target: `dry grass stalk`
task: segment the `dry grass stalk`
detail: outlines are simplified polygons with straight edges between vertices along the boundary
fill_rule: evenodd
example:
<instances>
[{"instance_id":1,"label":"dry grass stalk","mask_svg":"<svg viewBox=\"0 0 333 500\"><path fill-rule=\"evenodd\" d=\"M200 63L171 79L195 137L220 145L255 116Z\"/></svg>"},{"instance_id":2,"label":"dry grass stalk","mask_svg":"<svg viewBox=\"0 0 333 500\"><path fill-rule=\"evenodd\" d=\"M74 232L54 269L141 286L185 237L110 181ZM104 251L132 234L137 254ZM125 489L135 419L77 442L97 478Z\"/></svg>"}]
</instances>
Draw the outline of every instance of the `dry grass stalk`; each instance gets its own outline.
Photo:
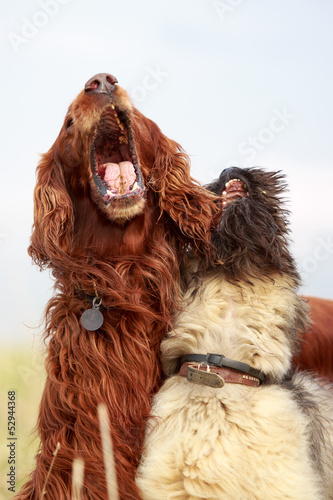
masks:
<instances>
[{"instance_id":1,"label":"dry grass stalk","mask_svg":"<svg viewBox=\"0 0 333 500\"><path fill-rule=\"evenodd\" d=\"M60 448L61 447L59 442L58 442L55 450L53 453L53 457L49 470L47 474L43 488L41 495L41 500L43 497L46 493L46 488L49 477L51 472L57 455Z\"/></svg>"},{"instance_id":2,"label":"dry grass stalk","mask_svg":"<svg viewBox=\"0 0 333 500\"><path fill-rule=\"evenodd\" d=\"M102 441L103 453L107 485L108 495L108 500L119 500L116 475L115 469L114 458L111 436L110 430L109 419L106 407L103 403L98 406L98 415Z\"/></svg>"},{"instance_id":3,"label":"dry grass stalk","mask_svg":"<svg viewBox=\"0 0 333 500\"><path fill-rule=\"evenodd\" d=\"M72 475L72 500L81 500L82 490L83 486L84 472L84 462L81 458L77 458L73 460Z\"/></svg>"}]
</instances>

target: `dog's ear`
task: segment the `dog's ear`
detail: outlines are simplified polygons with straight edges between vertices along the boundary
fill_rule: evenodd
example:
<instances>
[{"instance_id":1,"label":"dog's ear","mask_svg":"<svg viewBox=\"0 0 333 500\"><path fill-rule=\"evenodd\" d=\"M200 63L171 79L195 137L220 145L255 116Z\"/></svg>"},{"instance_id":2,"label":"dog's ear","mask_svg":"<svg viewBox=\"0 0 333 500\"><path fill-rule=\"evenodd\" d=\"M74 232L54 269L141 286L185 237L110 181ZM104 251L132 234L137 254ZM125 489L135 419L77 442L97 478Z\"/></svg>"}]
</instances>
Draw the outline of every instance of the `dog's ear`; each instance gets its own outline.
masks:
<instances>
[{"instance_id":1,"label":"dog's ear","mask_svg":"<svg viewBox=\"0 0 333 500\"><path fill-rule=\"evenodd\" d=\"M28 249L28 253L36 264L42 267L60 259L66 251L70 243L73 224L73 209L72 202L67 192L62 167L59 161L55 156L55 147L53 146L42 158L37 168L37 183L34 192L34 219L33 232L31 238L31 243Z\"/></svg>"},{"instance_id":2,"label":"dog's ear","mask_svg":"<svg viewBox=\"0 0 333 500\"><path fill-rule=\"evenodd\" d=\"M155 156L154 167L151 175L153 182L152 189L158 193L158 201L161 211L165 211L183 233L194 242L210 240L210 231L212 227L213 216L217 209L216 198L214 194L209 192L190 177L190 161L188 156L183 150L179 144L174 141L169 139L163 134L155 123L150 121L150 133L155 145Z\"/></svg>"}]
</instances>

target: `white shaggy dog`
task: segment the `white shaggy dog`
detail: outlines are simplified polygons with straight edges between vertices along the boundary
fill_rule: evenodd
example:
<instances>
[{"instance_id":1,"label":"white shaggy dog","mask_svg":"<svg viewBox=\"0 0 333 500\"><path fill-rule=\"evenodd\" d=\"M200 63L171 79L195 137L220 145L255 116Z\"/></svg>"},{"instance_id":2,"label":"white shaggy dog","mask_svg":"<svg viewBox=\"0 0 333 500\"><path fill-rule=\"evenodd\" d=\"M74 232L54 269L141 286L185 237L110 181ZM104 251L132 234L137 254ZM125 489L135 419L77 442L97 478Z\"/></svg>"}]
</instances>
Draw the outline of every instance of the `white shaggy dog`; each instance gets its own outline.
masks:
<instances>
[{"instance_id":1,"label":"white shaggy dog","mask_svg":"<svg viewBox=\"0 0 333 500\"><path fill-rule=\"evenodd\" d=\"M162 344L162 361L165 374L169 377L154 398L152 418L148 422L144 453L136 478L145 500L221 499L226 500L306 500L333 499L333 394L330 387L307 374L291 373L291 359L297 347L297 334L307 323L306 306L297 293L299 277L288 249L286 213L281 207L279 196L284 189L283 176L256 169L227 169L209 188L221 197L222 216L214 238L215 262L207 265L195 258L191 259L188 288L184 295L184 309L176 320L175 329Z\"/></svg>"}]
</instances>

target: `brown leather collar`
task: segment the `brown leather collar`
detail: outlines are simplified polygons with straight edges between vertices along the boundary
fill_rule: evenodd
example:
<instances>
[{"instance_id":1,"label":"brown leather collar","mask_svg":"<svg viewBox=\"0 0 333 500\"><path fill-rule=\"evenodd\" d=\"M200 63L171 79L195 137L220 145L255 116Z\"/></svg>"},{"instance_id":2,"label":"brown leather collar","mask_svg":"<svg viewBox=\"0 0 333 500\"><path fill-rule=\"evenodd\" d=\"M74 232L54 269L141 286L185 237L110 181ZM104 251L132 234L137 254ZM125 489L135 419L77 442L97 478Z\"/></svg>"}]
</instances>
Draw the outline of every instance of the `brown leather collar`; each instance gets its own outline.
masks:
<instances>
[{"instance_id":1,"label":"brown leather collar","mask_svg":"<svg viewBox=\"0 0 333 500\"><path fill-rule=\"evenodd\" d=\"M248 386L257 387L260 385L260 379L256 377L246 374L243 372L230 368L222 367L218 367L202 363L185 362L182 365L178 374L179 375L187 378L188 381L193 383L210 386L210 387L217 388L223 387L224 383L231 383L240 384Z\"/></svg>"}]
</instances>

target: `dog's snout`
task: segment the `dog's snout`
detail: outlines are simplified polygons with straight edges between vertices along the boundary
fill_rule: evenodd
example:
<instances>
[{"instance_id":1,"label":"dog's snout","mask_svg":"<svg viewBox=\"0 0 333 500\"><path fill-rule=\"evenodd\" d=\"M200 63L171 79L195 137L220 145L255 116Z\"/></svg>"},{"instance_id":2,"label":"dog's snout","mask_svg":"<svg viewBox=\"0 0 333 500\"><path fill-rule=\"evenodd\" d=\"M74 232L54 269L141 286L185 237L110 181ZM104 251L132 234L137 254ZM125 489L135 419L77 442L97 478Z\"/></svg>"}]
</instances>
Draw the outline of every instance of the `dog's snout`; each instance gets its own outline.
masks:
<instances>
[{"instance_id":1,"label":"dog's snout","mask_svg":"<svg viewBox=\"0 0 333 500\"><path fill-rule=\"evenodd\" d=\"M118 83L117 79L113 75L105 73L101 73L94 76L90 79L88 81L85 85L85 92L103 93L110 94L115 90L115 84Z\"/></svg>"},{"instance_id":2,"label":"dog's snout","mask_svg":"<svg viewBox=\"0 0 333 500\"><path fill-rule=\"evenodd\" d=\"M224 169L221 174L220 177L224 179L228 180L234 177L236 177L242 175L243 169L242 169L238 167L229 167L225 169Z\"/></svg>"}]
</instances>

